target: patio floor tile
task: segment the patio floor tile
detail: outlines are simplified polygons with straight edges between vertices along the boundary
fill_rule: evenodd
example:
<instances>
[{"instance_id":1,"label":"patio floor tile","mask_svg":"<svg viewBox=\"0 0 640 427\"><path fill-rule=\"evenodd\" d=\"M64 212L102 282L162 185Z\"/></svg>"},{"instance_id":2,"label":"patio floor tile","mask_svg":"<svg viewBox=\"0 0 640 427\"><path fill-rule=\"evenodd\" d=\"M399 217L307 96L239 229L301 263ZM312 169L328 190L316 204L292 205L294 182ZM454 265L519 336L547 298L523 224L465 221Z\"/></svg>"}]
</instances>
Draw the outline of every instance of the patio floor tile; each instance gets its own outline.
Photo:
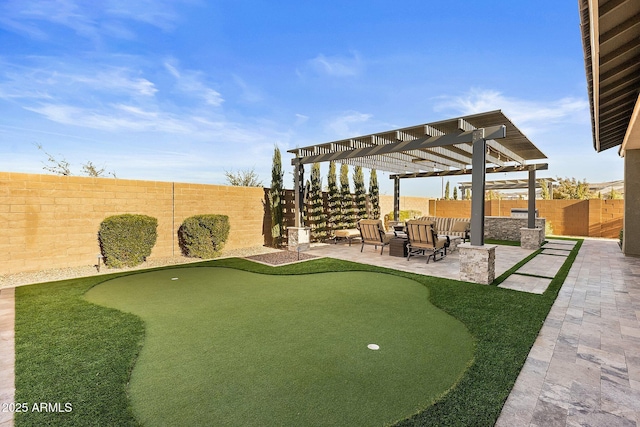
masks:
<instances>
[{"instance_id":1,"label":"patio floor tile","mask_svg":"<svg viewBox=\"0 0 640 427\"><path fill-rule=\"evenodd\" d=\"M638 314L640 310L640 259L624 257L615 241L584 240L582 247L515 384L514 391L524 384L540 380L527 367L533 363L533 358L543 355L544 359L535 361L535 370L545 370L542 388L529 389L530 393L537 396L537 407L529 413L530 407L524 408L520 403L521 395L512 391L495 426L502 427L517 425L574 426L608 427L613 426L637 426L640 418L640 322ZM551 331L557 329L559 320L563 323L553 346ZM512 413L516 410L520 411L518 416L524 423L514 425Z\"/></svg>"},{"instance_id":2,"label":"patio floor tile","mask_svg":"<svg viewBox=\"0 0 640 427\"><path fill-rule=\"evenodd\" d=\"M518 273L522 273L540 276L553 278L563 264L566 259L565 256L547 255L543 252L528 262L518 270Z\"/></svg>"},{"instance_id":3,"label":"patio floor tile","mask_svg":"<svg viewBox=\"0 0 640 427\"><path fill-rule=\"evenodd\" d=\"M520 275L516 273L511 275L503 282L498 287L503 288L538 294L544 294L552 279L550 278L545 278Z\"/></svg>"}]
</instances>

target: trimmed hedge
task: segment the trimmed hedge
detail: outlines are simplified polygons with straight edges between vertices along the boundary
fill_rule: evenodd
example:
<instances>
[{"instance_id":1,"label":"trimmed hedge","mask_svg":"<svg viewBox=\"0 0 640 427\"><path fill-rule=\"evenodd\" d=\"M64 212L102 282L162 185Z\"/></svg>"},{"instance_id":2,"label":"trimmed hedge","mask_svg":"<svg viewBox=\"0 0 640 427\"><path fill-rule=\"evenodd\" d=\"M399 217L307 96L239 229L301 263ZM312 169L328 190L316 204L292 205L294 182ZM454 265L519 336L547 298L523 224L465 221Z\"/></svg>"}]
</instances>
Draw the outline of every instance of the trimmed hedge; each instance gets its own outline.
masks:
<instances>
[{"instance_id":1,"label":"trimmed hedge","mask_svg":"<svg viewBox=\"0 0 640 427\"><path fill-rule=\"evenodd\" d=\"M151 251L157 240L157 227L158 223L156 218L144 215L124 214L108 217L101 222L98 235L102 254L106 266L115 268L135 266L141 264L150 255Z\"/></svg>"},{"instance_id":2,"label":"trimmed hedge","mask_svg":"<svg viewBox=\"0 0 640 427\"><path fill-rule=\"evenodd\" d=\"M219 256L224 245L228 237L230 228L228 215L209 214L192 216L184 220L178 231L179 243L184 255L190 257L194 257L206 259Z\"/></svg>"}]
</instances>

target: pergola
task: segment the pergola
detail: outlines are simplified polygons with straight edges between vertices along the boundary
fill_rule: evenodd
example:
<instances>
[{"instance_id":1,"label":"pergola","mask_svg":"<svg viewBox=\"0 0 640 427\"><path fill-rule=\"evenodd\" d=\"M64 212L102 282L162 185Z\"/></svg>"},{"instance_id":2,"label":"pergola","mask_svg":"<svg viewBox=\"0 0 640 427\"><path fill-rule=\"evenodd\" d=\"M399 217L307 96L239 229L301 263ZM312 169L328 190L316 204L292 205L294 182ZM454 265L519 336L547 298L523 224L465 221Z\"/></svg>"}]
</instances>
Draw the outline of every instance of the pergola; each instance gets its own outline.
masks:
<instances>
[{"instance_id":1,"label":"pergola","mask_svg":"<svg viewBox=\"0 0 640 427\"><path fill-rule=\"evenodd\" d=\"M548 163L532 163L532 161L547 158L500 110L488 112L362 136L293 149L288 151L295 156L291 163L295 169L294 177L296 216L296 227L302 227L304 176L304 165L319 162L335 161L341 163L389 172L394 182L394 216L399 212L400 179L460 175L472 175L471 246L484 246L484 201L486 173L499 173L529 171L529 183L528 228L535 228L535 170L548 170Z\"/></svg>"}]
</instances>

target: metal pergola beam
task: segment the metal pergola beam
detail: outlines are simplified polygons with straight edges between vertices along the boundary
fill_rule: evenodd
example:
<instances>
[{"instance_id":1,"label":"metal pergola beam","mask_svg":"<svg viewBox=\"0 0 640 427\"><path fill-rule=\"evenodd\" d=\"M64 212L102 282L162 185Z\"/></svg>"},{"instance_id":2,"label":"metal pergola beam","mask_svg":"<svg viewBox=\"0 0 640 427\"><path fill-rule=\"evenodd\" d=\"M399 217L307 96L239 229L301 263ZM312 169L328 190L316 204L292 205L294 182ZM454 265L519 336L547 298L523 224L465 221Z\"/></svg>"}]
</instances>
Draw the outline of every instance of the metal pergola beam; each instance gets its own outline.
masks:
<instances>
[{"instance_id":1,"label":"metal pergola beam","mask_svg":"<svg viewBox=\"0 0 640 427\"><path fill-rule=\"evenodd\" d=\"M389 144L358 148L315 155L299 156L291 161L293 166L297 163L306 164L318 162L337 161L344 159L386 154L437 147L468 143L472 142L472 137L473 131L467 131L458 133L446 134L439 136L427 136L409 141L402 141ZM506 137L506 128L503 124L482 129L486 139L499 139Z\"/></svg>"},{"instance_id":2,"label":"metal pergola beam","mask_svg":"<svg viewBox=\"0 0 640 427\"><path fill-rule=\"evenodd\" d=\"M529 185L528 178L526 179L517 179L495 180L486 182L486 190L509 190L526 189ZM541 188L544 180L548 186L557 180L553 178L536 178L536 188ZM462 192L471 188L472 184L471 182L459 182L458 185Z\"/></svg>"},{"instance_id":3,"label":"metal pergola beam","mask_svg":"<svg viewBox=\"0 0 640 427\"><path fill-rule=\"evenodd\" d=\"M411 173L397 174L388 176L391 179L397 177L401 179L412 178L421 178L437 176L446 176L467 175L472 174L472 168L465 171L458 170L446 171L437 171L429 172ZM529 170L533 167L536 170L548 170L548 163L542 163L540 164L535 164L524 166L485 167L485 173L497 173L520 172L525 172Z\"/></svg>"}]
</instances>

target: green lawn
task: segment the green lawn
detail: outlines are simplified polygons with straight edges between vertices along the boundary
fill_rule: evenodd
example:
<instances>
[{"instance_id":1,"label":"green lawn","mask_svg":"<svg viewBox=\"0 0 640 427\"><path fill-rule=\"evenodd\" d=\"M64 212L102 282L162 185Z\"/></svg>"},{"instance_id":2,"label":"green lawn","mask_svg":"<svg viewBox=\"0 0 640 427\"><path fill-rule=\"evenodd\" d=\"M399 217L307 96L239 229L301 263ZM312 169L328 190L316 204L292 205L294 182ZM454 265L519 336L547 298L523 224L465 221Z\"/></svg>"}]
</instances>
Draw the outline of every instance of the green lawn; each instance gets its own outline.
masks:
<instances>
[{"instance_id":1,"label":"green lawn","mask_svg":"<svg viewBox=\"0 0 640 427\"><path fill-rule=\"evenodd\" d=\"M410 416L427 406L455 384L472 360L473 340L463 324L430 304L426 287L407 278L366 272L349 272L288 276L264 275L226 268L198 267L149 272L115 279L96 286L87 293L86 300L138 315L146 325L145 343L132 375L130 390L134 412L143 425L224 425L359 426L389 424ZM367 348L371 342L380 346L377 351Z\"/></svg>"},{"instance_id":2,"label":"green lawn","mask_svg":"<svg viewBox=\"0 0 640 427\"><path fill-rule=\"evenodd\" d=\"M16 415L16 426L67 425L137 425L140 421L135 397L136 370L131 378L131 371L145 356L143 345L152 340L152 324L137 315L89 303L84 298L85 293L101 282L119 277L140 275L127 273L21 287L16 289L16 402L71 402L74 410L66 413L29 412ZM469 425L490 426L494 424L543 322L581 245L580 240L544 295L528 294L499 288L406 273L365 265L330 259L322 259L275 268L239 259L228 259L206 262L198 265L266 274L275 284L282 280L299 279L300 274L365 271L370 273L383 272L389 282L405 283L403 279L410 279L426 287L430 302L462 323L476 344L472 363L454 387L432 404L397 425ZM411 386L401 385L397 393L398 400L402 399L406 386L407 394L413 396L416 389L424 386L424 381L416 375ZM364 352L365 357L383 357L387 348L381 344L381 350ZM156 270L160 273L179 277L181 268ZM425 387L423 402L430 402L429 387ZM390 420L386 419L372 424L381 425ZM268 409L269 403L263 403L263 409ZM203 408L188 408L196 412ZM250 418L261 414L249 413Z\"/></svg>"}]
</instances>

